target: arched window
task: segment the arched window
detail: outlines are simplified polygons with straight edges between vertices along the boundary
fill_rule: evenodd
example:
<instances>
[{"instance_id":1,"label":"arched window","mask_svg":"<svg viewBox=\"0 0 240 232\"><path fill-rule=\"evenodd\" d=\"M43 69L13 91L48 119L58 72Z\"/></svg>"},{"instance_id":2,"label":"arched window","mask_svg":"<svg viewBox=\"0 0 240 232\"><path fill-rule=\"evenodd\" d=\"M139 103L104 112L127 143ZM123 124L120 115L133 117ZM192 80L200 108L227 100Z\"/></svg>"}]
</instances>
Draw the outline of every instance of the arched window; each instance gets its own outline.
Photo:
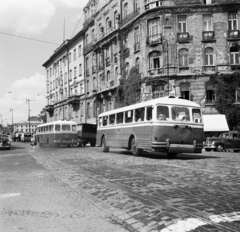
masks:
<instances>
[{"instance_id":1,"label":"arched window","mask_svg":"<svg viewBox=\"0 0 240 232\"><path fill-rule=\"evenodd\" d=\"M85 44L88 45L88 33L85 37Z\"/></svg>"},{"instance_id":2,"label":"arched window","mask_svg":"<svg viewBox=\"0 0 240 232\"><path fill-rule=\"evenodd\" d=\"M128 3L126 3L124 4L123 15L123 19L127 19L126 18L128 14Z\"/></svg>"},{"instance_id":3,"label":"arched window","mask_svg":"<svg viewBox=\"0 0 240 232\"><path fill-rule=\"evenodd\" d=\"M90 8L91 14L92 17L94 13L94 4L92 2L91 6L91 10Z\"/></svg>"},{"instance_id":4,"label":"arched window","mask_svg":"<svg viewBox=\"0 0 240 232\"><path fill-rule=\"evenodd\" d=\"M207 47L209 48L205 48L204 53L204 65L214 65L214 57L213 50L214 52L213 48Z\"/></svg>"},{"instance_id":5,"label":"arched window","mask_svg":"<svg viewBox=\"0 0 240 232\"><path fill-rule=\"evenodd\" d=\"M186 49L182 49L180 50L179 51L179 66L182 67L187 67L189 66L188 61L188 50Z\"/></svg>"},{"instance_id":6,"label":"arched window","mask_svg":"<svg viewBox=\"0 0 240 232\"><path fill-rule=\"evenodd\" d=\"M114 29L117 29L118 27L118 21L119 23L118 17L118 13L116 10L114 13Z\"/></svg>"},{"instance_id":7,"label":"arched window","mask_svg":"<svg viewBox=\"0 0 240 232\"><path fill-rule=\"evenodd\" d=\"M117 80L118 76L118 67L116 67L115 70L115 80Z\"/></svg>"},{"instance_id":8,"label":"arched window","mask_svg":"<svg viewBox=\"0 0 240 232\"><path fill-rule=\"evenodd\" d=\"M181 84L180 85L181 97L185 99L190 100L190 84L188 83L183 83Z\"/></svg>"},{"instance_id":9,"label":"arched window","mask_svg":"<svg viewBox=\"0 0 240 232\"><path fill-rule=\"evenodd\" d=\"M128 78L129 74L129 63L127 62L125 66L126 78Z\"/></svg>"},{"instance_id":10,"label":"arched window","mask_svg":"<svg viewBox=\"0 0 240 232\"><path fill-rule=\"evenodd\" d=\"M139 7L139 5L138 0L135 0L135 11L137 11Z\"/></svg>"},{"instance_id":11,"label":"arched window","mask_svg":"<svg viewBox=\"0 0 240 232\"><path fill-rule=\"evenodd\" d=\"M95 39L95 31L96 30L92 29L92 39L93 43Z\"/></svg>"},{"instance_id":12,"label":"arched window","mask_svg":"<svg viewBox=\"0 0 240 232\"><path fill-rule=\"evenodd\" d=\"M233 65L239 64L239 47L237 46L232 46L230 49L230 64Z\"/></svg>"}]
</instances>

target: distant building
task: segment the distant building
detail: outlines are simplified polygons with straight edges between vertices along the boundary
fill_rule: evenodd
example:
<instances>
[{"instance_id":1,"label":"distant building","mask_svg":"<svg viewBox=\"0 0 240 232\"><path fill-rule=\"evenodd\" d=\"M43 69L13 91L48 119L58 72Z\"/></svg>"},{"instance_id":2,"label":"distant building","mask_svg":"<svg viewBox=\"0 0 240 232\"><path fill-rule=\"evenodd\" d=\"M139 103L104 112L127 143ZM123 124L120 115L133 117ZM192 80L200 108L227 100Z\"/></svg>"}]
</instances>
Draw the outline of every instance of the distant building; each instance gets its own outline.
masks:
<instances>
[{"instance_id":1,"label":"distant building","mask_svg":"<svg viewBox=\"0 0 240 232\"><path fill-rule=\"evenodd\" d=\"M37 126L43 123L40 119L39 117L33 116L34 117L30 117L30 122L28 121L23 121L16 123L13 124L14 128L13 132L34 132Z\"/></svg>"}]
</instances>

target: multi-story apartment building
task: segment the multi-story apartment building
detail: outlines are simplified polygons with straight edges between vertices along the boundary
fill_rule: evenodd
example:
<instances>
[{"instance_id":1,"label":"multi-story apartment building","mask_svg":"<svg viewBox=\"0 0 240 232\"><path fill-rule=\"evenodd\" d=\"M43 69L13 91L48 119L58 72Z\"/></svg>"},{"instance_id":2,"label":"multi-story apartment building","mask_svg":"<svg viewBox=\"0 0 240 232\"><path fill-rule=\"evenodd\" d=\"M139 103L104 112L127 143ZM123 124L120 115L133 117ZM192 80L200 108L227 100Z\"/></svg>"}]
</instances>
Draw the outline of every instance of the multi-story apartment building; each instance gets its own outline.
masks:
<instances>
[{"instance_id":1,"label":"multi-story apartment building","mask_svg":"<svg viewBox=\"0 0 240 232\"><path fill-rule=\"evenodd\" d=\"M83 44L84 37L82 31L81 31L70 40L66 40L43 65L46 69L47 77L47 105L44 110L47 111L47 122L57 120L72 120L78 122L85 122L85 90L84 67Z\"/></svg>"},{"instance_id":2,"label":"multi-story apartment building","mask_svg":"<svg viewBox=\"0 0 240 232\"><path fill-rule=\"evenodd\" d=\"M75 102L85 101L86 110L82 120L94 123L99 113L118 107L118 88L120 78L128 78L131 68L134 67L138 69L141 76L141 101L171 95L180 96L201 104L205 113L217 112L214 107L215 97L215 87L210 81L210 77L217 73L231 73L240 67L239 53L240 43L239 25L240 21L240 2L236 0L133 0L111 0L107 2L103 0L90 0L84 9L85 19L81 32L66 44L63 44L45 64L48 74L47 84L52 84L49 88L47 97L49 102L47 110L55 113L48 120L53 118L64 118L62 111L69 113L68 119L75 119L70 113L75 111L69 104L70 94L65 101L59 100L53 103L50 99L60 91L53 91L53 78L50 74L56 65L58 60L66 54L74 53L74 42L84 44L83 52L85 60L82 60L85 80L82 75L81 81L85 81L86 93L81 97L75 98ZM67 85L62 88L70 92L71 85L70 76L70 70L75 70L68 61L69 66ZM66 107L65 111L63 105Z\"/></svg>"}]
</instances>

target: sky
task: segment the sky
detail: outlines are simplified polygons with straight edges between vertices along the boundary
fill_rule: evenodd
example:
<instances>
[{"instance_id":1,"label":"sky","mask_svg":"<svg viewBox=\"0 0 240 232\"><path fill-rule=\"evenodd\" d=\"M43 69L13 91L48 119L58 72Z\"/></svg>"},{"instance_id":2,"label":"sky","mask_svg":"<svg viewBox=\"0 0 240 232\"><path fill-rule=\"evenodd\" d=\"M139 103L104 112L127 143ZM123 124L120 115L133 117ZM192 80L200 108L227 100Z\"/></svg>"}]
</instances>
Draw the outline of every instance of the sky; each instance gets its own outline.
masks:
<instances>
[{"instance_id":1,"label":"sky","mask_svg":"<svg viewBox=\"0 0 240 232\"><path fill-rule=\"evenodd\" d=\"M29 113L28 106L26 99L30 99L30 116L37 116L46 105L46 77L45 68L41 65L48 60L64 39L71 39L82 27L82 23L84 19L83 9L89 0L9 0L5 1L1 0L0 15L0 124L5 125L17 122L27 121ZM65 23L65 31L64 28L64 21Z\"/></svg>"}]
</instances>

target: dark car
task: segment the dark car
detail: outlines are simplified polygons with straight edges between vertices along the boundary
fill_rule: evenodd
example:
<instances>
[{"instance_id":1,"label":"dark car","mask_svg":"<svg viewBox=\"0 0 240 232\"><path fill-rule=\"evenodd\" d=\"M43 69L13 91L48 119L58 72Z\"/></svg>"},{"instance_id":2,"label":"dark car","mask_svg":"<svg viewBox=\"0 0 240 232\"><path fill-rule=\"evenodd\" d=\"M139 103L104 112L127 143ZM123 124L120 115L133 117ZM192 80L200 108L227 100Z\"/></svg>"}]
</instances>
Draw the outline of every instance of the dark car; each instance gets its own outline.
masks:
<instances>
[{"instance_id":1,"label":"dark car","mask_svg":"<svg viewBox=\"0 0 240 232\"><path fill-rule=\"evenodd\" d=\"M8 135L1 134L0 137L0 148L5 148L9 150L10 150L11 146L11 142Z\"/></svg>"},{"instance_id":2,"label":"dark car","mask_svg":"<svg viewBox=\"0 0 240 232\"><path fill-rule=\"evenodd\" d=\"M239 152L240 150L240 132L232 131L229 132L221 133L219 137L209 137L207 138L205 144L204 142L204 147L206 151L210 151L212 150L221 152L224 151L228 150L232 150L235 152Z\"/></svg>"},{"instance_id":3,"label":"dark car","mask_svg":"<svg viewBox=\"0 0 240 232\"><path fill-rule=\"evenodd\" d=\"M80 146L84 146L88 143L90 143L91 146L95 146L96 145L96 141L97 125L95 124L83 123L79 123L77 127L78 133L78 145Z\"/></svg>"}]
</instances>

